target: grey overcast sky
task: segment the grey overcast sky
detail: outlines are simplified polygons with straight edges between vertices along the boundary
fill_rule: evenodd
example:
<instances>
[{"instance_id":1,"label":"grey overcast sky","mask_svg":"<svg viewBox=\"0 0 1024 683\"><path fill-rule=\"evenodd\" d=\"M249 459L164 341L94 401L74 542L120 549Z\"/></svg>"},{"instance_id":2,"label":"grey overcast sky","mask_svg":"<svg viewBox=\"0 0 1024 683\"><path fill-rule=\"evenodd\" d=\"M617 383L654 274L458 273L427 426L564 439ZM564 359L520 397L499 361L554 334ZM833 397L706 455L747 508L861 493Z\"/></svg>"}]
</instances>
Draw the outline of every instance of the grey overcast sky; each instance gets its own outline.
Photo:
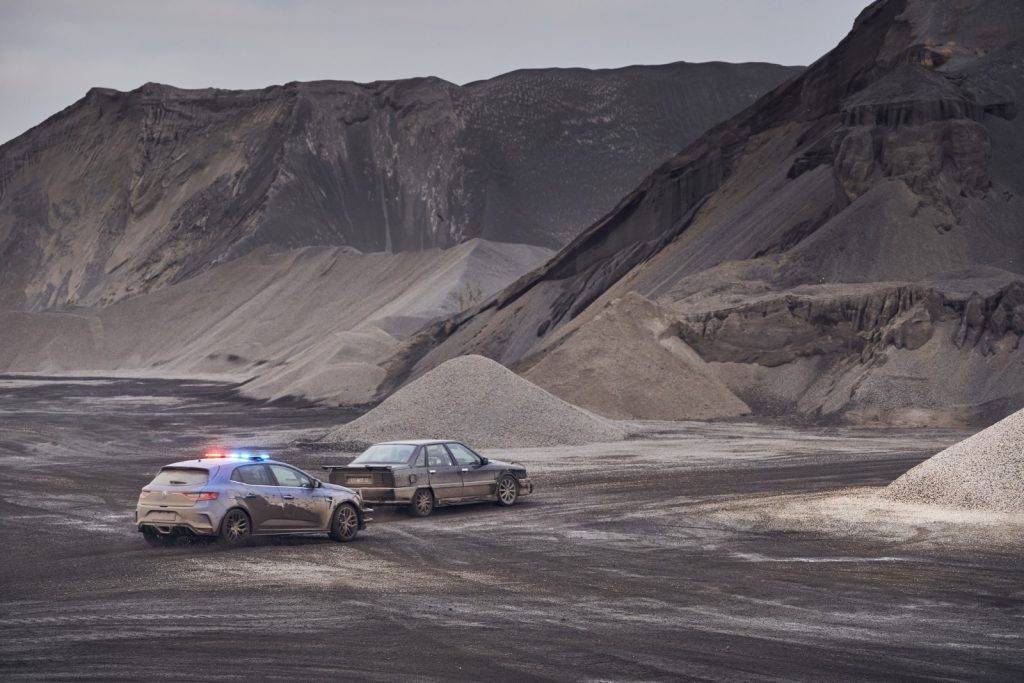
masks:
<instances>
[{"instance_id":1,"label":"grey overcast sky","mask_svg":"<svg viewBox=\"0 0 1024 683\"><path fill-rule=\"evenodd\" d=\"M516 69L558 66L602 68L681 61L765 61L791 65L812 63L845 36L866 0L219 0L0 0L0 142L11 139L77 100L93 85L129 91L150 80L182 87L256 88L298 80L332 79L366 81L433 75L458 83L487 78Z\"/></svg>"}]
</instances>

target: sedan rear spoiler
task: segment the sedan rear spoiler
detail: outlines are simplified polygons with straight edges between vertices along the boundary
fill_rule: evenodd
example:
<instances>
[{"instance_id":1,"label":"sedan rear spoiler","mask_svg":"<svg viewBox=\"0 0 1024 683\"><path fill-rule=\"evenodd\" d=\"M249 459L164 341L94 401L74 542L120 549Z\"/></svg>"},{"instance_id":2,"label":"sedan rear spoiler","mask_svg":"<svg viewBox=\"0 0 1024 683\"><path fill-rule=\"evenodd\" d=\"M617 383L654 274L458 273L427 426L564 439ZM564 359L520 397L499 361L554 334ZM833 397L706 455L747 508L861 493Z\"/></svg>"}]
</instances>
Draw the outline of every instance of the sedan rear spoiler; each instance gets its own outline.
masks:
<instances>
[{"instance_id":1,"label":"sedan rear spoiler","mask_svg":"<svg viewBox=\"0 0 1024 683\"><path fill-rule=\"evenodd\" d=\"M334 471L344 469L357 468L369 471L391 471L393 466L391 465L321 465L322 469L329 471Z\"/></svg>"}]
</instances>

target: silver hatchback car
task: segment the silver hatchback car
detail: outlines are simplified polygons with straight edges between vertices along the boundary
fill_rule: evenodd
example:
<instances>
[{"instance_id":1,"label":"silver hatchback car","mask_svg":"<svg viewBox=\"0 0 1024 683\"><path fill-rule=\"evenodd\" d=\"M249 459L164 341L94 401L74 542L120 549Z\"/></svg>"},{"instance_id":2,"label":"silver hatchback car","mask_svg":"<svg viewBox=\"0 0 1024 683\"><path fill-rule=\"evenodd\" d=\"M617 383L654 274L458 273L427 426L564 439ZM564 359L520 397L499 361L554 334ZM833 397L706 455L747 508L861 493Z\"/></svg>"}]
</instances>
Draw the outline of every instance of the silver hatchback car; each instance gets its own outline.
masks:
<instances>
[{"instance_id":1,"label":"silver hatchback car","mask_svg":"<svg viewBox=\"0 0 1024 683\"><path fill-rule=\"evenodd\" d=\"M335 540L345 542L353 540L370 519L360 494L346 487L323 482L288 464L269 459L267 455L252 455L246 452L212 452L199 459L178 462L163 467L152 481L141 490L134 520L138 530L150 545L164 545L181 536L216 536L226 545L240 545L253 535L309 533L327 533Z\"/></svg>"}]
</instances>

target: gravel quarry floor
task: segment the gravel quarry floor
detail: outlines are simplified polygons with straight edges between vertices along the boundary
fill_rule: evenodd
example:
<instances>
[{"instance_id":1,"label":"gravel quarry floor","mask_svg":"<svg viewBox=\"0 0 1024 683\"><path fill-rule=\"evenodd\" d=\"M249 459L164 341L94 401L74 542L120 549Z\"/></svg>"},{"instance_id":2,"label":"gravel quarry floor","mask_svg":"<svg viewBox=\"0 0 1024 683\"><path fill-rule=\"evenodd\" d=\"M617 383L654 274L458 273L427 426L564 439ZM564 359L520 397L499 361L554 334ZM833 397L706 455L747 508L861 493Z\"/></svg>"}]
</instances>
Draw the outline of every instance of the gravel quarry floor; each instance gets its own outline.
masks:
<instances>
[{"instance_id":1,"label":"gravel quarry floor","mask_svg":"<svg viewBox=\"0 0 1024 683\"><path fill-rule=\"evenodd\" d=\"M212 445L280 444L322 433L351 416L327 409L261 405L232 397L226 386L211 383L121 379L58 381L0 377L0 459L5 475L0 494L0 678L7 680L355 679L362 680L612 680L753 679L852 680L908 678L1019 680L1024 676L1024 564L1016 518L972 519L961 531L951 519L884 509L885 525L849 510L917 462L966 436L945 430L843 430L744 424L644 424L650 438L595 446L485 451L529 466L538 493L510 510L484 505L445 509L425 520L383 511L354 544L340 545L323 538L270 539L233 552L202 543L150 550L130 527L137 492L158 467ZM310 469L336 456L289 449L278 456Z\"/></svg>"}]
</instances>

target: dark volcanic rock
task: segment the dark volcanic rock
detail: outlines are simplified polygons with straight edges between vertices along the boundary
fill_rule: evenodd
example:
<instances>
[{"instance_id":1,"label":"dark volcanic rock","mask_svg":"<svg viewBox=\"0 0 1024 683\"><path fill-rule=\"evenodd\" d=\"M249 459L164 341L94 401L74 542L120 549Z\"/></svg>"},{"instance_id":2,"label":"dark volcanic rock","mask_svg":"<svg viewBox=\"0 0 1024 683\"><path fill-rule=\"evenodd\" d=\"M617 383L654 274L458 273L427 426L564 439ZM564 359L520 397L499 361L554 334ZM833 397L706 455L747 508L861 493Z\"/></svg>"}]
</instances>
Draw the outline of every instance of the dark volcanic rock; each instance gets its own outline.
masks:
<instances>
[{"instance_id":1,"label":"dark volcanic rock","mask_svg":"<svg viewBox=\"0 0 1024 683\"><path fill-rule=\"evenodd\" d=\"M344 245L363 251L399 251L452 246L474 237L552 247L564 245L656 165L711 125L739 110L800 69L766 64L680 64L601 71L570 69L521 71L461 87L435 78L361 84L342 82L293 83L254 91L184 90L151 83L129 93L94 88L81 101L0 148L0 304L40 308L58 305L104 303L176 282L262 246Z\"/></svg>"},{"instance_id":2,"label":"dark volcanic rock","mask_svg":"<svg viewBox=\"0 0 1024 683\"><path fill-rule=\"evenodd\" d=\"M1024 372L1016 320L1018 282L1024 273L1024 122L1015 115L1024 92L1024 6L1012 0L945 1L883 0L866 8L845 40L804 72L681 151L550 262L473 311L422 331L392 360L384 392L457 354L484 353L508 365L545 352L550 333L575 317L593 315L599 304L632 289L678 312L688 322L689 340L706 358L720 361L731 389L755 408L770 403L821 416L862 407L949 409L993 404L1004 410L1024 402Z\"/></svg>"}]
</instances>

